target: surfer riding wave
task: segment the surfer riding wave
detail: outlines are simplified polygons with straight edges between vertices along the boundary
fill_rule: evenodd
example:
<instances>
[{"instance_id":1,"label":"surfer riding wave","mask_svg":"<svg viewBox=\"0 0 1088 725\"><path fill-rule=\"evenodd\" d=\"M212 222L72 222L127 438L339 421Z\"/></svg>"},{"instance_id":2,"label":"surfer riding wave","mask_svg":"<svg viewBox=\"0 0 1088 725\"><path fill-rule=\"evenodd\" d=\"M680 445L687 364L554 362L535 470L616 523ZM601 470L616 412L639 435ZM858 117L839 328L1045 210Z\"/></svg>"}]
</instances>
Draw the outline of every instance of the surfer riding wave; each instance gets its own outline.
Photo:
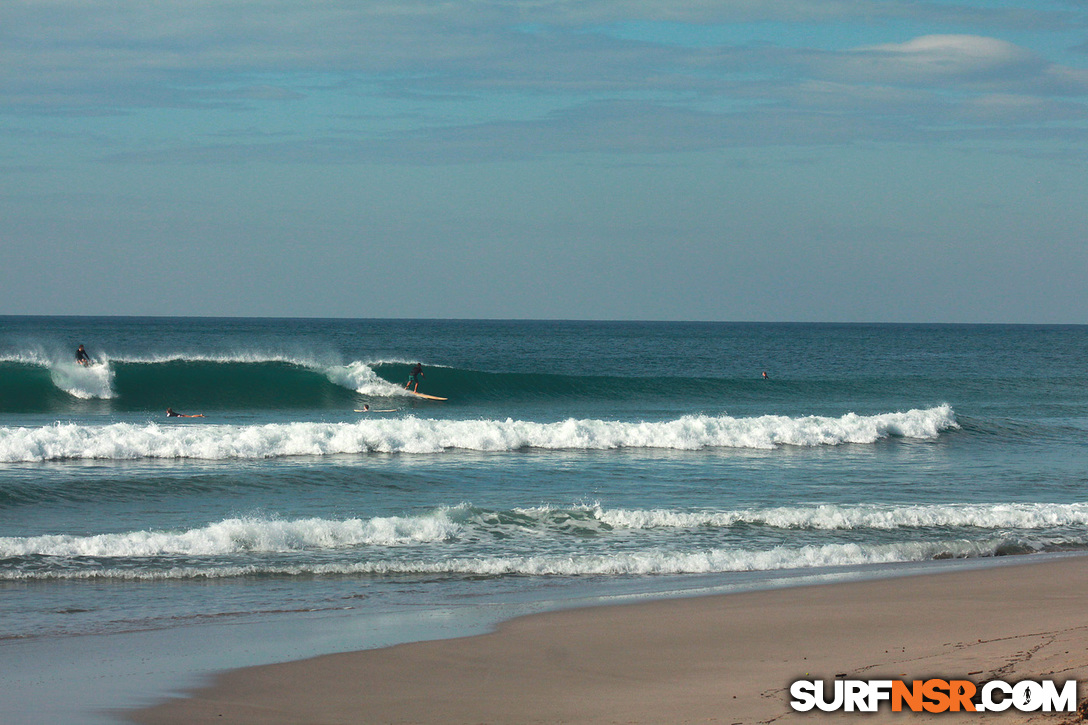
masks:
<instances>
[{"instance_id":1,"label":"surfer riding wave","mask_svg":"<svg viewBox=\"0 0 1088 725\"><path fill-rule=\"evenodd\" d=\"M418 393L418 388L421 377L425 377L421 363L417 362L411 369L408 381L404 387L407 391L411 386L413 391Z\"/></svg>"}]
</instances>

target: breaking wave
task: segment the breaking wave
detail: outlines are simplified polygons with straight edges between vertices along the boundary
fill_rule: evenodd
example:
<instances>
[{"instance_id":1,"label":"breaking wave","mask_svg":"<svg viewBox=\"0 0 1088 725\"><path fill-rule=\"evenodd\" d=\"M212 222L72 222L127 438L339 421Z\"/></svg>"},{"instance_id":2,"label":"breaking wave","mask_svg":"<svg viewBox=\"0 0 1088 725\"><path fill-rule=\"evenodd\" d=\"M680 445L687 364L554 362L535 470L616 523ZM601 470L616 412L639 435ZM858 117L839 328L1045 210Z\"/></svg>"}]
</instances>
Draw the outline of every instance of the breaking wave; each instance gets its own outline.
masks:
<instances>
[{"instance_id":1,"label":"breaking wave","mask_svg":"<svg viewBox=\"0 0 1088 725\"><path fill-rule=\"evenodd\" d=\"M43 427L0 427L0 463L76 460L200 459L218 460L376 453L438 453L449 450L497 452L527 449L562 450L651 449L696 450L714 448L774 449L780 446L831 446L845 444L870 444L892 437L934 440L944 431L958 427L953 410L947 404L939 407L865 416L851 413L840 417L805 416L793 417L771 415L746 418L694 415L658 422L634 422L576 419L547 423L518 420L440 420L406 416L346 423L303 422L257 425L186 425L118 423L98 426L61 423Z\"/></svg>"},{"instance_id":2,"label":"breaking wave","mask_svg":"<svg viewBox=\"0 0 1088 725\"><path fill-rule=\"evenodd\" d=\"M358 396L383 397L404 396L403 388L391 381L399 378L406 365L399 363L365 363L358 360L339 365L298 358L249 354L225 355L167 355L156 357L103 358L86 367L71 361L55 361L34 353L0 358L0 413L63 411L75 400L109 400L114 410L158 409L166 405L212 406L220 409L251 408L349 407ZM384 368L385 379L377 373Z\"/></svg>"},{"instance_id":3,"label":"breaking wave","mask_svg":"<svg viewBox=\"0 0 1088 725\"><path fill-rule=\"evenodd\" d=\"M347 575L628 575L713 573L906 562L945 558L985 557L1042 550L1087 547L1088 504L866 505L822 505L710 512L608 509L596 504L567 508L545 507L494 511L463 504L403 517L283 520L259 516L232 518L189 530L120 532L84 536L65 534L0 538L0 561L19 564L0 569L0 580L116 578L138 580L236 577L262 575L296 576ZM780 528L809 527L834 530L911 529L911 537L894 542L854 541L760 545L746 528L753 525ZM717 545L677 547L669 544L669 529L722 528ZM613 547L607 539L623 538L625 531L656 529L663 537ZM476 547L481 541L502 543L463 554L466 542ZM603 548L586 544L599 539Z\"/></svg>"}]
</instances>

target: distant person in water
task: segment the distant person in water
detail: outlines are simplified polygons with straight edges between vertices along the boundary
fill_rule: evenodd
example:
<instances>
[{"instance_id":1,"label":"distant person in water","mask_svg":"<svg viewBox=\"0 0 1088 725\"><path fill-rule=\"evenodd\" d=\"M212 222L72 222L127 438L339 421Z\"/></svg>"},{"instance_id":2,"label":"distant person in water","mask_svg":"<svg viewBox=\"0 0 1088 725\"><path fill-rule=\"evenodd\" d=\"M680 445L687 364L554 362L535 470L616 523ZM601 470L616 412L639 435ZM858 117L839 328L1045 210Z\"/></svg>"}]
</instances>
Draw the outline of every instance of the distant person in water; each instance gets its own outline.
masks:
<instances>
[{"instance_id":1,"label":"distant person in water","mask_svg":"<svg viewBox=\"0 0 1088 725\"><path fill-rule=\"evenodd\" d=\"M89 365L91 362L90 358L84 347L84 345L80 344L76 352L75 358L78 363L85 366Z\"/></svg>"},{"instance_id":2,"label":"distant person in water","mask_svg":"<svg viewBox=\"0 0 1088 725\"><path fill-rule=\"evenodd\" d=\"M197 418L201 418L206 417L202 414L183 414L175 412L172 408L168 408L166 412L168 417L176 417Z\"/></svg>"},{"instance_id":3,"label":"distant person in water","mask_svg":"<svg viewBox=\"0 0 1088 725\"><path fill-rule=\"evenodd\" d=\"M413 392L418 392L418 387L421 377L425 377L423 373L422 365L420 363L416 363L412 368L410 372L409 379L404 388L407 389L414 384Z\"/></svg>"},{"instance_id":4,"label":"distant person in water","mask_svg":"<svg viewBox=\"0 0 1088 725\"><path fill-rule=\"evenodd\" d=\"M363 412L368 412L370 411L370 407L368 404L364 404Z\"/></svg>"},{"instance_id":5,"label":"distant person in water","mask_svg":"<svg viewBox=\"0 0 1088 725\"><path fill-rule=\"evenodd\" d=\"M762 378L766 380L769 379L768 375L766 371L763 371L762 374Z\"/></svg>"}]
</instances>

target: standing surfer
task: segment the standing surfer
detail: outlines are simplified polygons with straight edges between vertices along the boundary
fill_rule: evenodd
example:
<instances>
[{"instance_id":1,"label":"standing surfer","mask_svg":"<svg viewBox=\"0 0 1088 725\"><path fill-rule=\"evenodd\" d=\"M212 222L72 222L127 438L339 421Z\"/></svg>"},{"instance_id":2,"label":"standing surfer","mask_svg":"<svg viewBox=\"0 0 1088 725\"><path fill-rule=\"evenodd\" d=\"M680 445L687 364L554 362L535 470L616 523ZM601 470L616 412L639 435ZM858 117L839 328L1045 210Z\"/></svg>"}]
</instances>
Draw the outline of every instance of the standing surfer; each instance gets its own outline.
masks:
<instances>
[{"instance_id":1,"label":"standing surfer","mask_svg":"<svg viewBox=\"0 0 1088 725\"><path fill-rule=\"evenodd\" d=\"M418 392L418 387L421 377L425 377L423 371L421 363L416 363L412 368L410 372L409 379L404 388L407 389L414 384L413 392Z\"/></svg>"},{"instance_id":2,"label":"standing surfer","mask_svg":"<svg viewBox=\"0 0 1088 725\"><path fill-rule=\"evenodd\" d=\"M86 351L83 344L80 344L75 355L76 362L81 365L86 366L91 363L90 357Z\"/></svg>"}]
</instances>

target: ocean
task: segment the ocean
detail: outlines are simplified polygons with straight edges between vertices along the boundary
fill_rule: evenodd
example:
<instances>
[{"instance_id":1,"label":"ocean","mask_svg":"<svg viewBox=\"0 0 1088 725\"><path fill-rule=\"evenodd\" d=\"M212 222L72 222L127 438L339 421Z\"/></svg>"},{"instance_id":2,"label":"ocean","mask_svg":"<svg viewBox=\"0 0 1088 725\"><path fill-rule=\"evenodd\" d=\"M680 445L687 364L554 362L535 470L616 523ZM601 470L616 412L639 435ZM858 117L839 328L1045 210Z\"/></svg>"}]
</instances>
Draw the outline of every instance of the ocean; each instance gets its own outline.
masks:
<instances>
[{"instance_id":1,"label":"ocean","mask_svg":"<svg viewBox=\"0 0 1088 725\"><path fill-rule=\"evenodd\" d=\"M582 604L1000 563L1004 557L1040 557L1088 549L1088 326L1055 326L516 321L0 317L0 689L9 693L0 705L23 721L111 722L101 708L130 705L132 687L73 688L106 642L149 642L160 651L190 640L217 641L188 672L432 636L449 636L511 614ZM419 390L447 401L420 400L403 389L411 367L424 366ZM85 345L94 365L75 364L78 344ZM108 645L113 662L130 645ZM166 408L204 418L167 418ZM466 612L471 626L450 623Z\"/></svg>"}]
</instances>

